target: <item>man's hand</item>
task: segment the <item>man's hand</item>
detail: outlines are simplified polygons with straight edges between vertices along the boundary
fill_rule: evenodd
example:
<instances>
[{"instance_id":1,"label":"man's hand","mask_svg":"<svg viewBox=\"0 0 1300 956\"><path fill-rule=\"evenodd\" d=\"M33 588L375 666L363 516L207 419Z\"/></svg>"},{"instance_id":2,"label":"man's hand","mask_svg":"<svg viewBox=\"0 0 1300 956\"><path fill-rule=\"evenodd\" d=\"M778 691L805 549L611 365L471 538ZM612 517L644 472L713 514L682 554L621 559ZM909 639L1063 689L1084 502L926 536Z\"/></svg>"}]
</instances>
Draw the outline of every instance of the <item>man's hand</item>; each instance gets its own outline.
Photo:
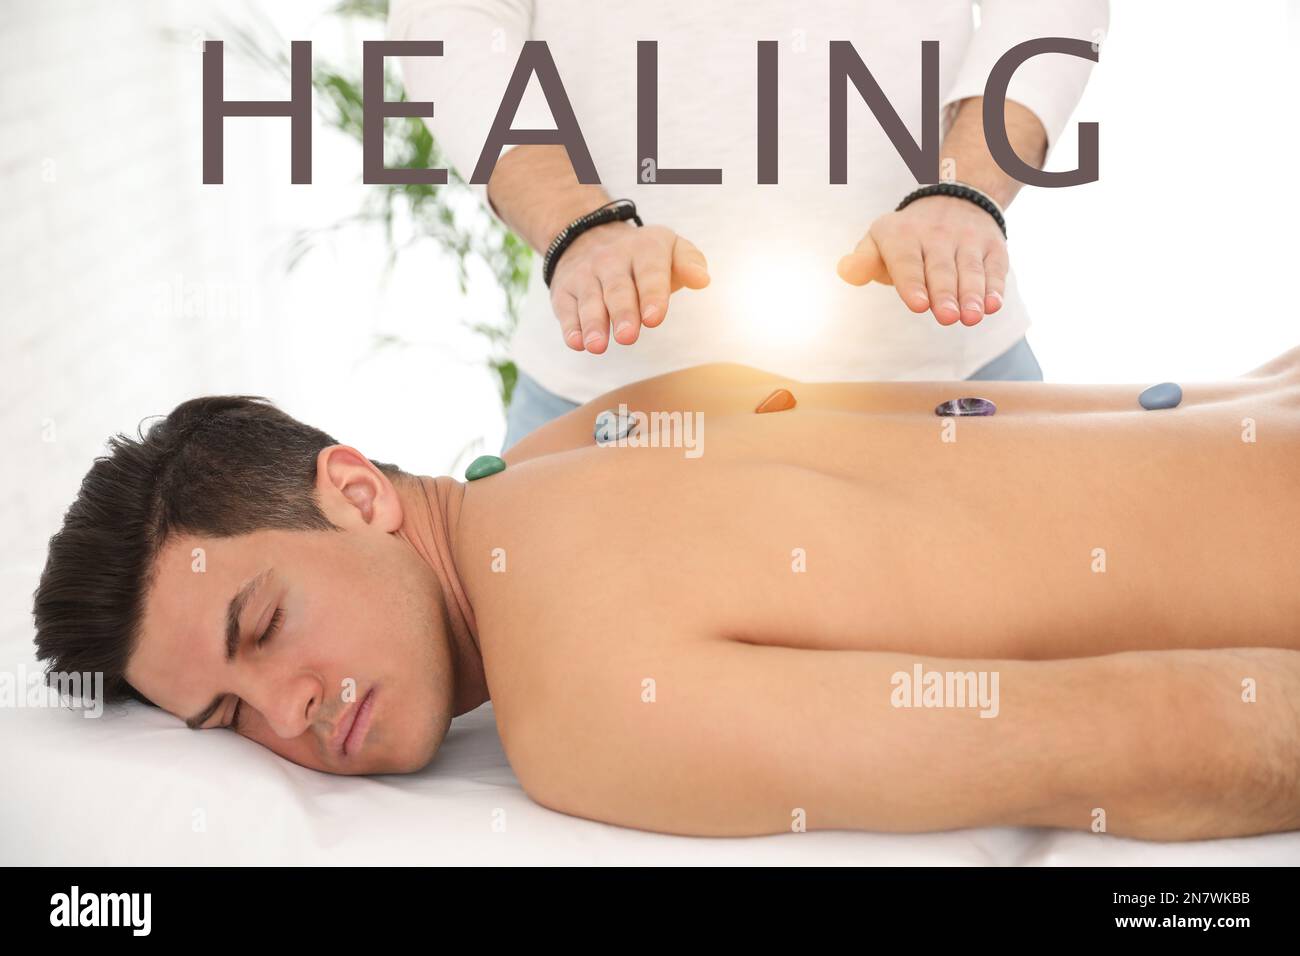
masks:
<instances>
[{"instance_id":1,"label":"man's hand","mask_svg":"<svg viewBox=\"0 0 1300 956\"><path fill-rule=\"evenodd\" d=\"M612 329L615 340L624 345L635 343L642 325L655 328L666 318L669 295L682 287L701 289L710 282L706 259L694 245L662 225L640 227L623 220L594 226L577 237L558 258L549 288L553 310L559 320L561 335L571 349L601 354L606 349ZM565 225L611 200L600 185L578 183L565 147L553 144L515 146L500 159L488 183L487 198L499 217L541 255Z\"/></svg>"},{"instance_id":2,"label":"man's hand","mask_svg":"<svg viewBox=\"0 0 1300 956\"><path fill-rule=\"evenodd\" d=\"M902 301L915 313L931 310L941 325L951 325L959 321L970 327L1001 308L1009 262L1004 238L993 217L966 199L939 195L916 200L902 210L885 214L875 221L853 251L839 260L838 273L845 281L858 286L874 281L894 285Z\"/></svg>"},{"instance_id":3,"label":"man's hand","mask_svg":"<svg viewBox=\"0 0 1300 956\"><path fill-rule=\"evenodd\" d=\"M995 220L981 208L962 198L938 195L916 200L901 210L878 217L852 252L838 262L839 275L854 286L876 281L894 285L903 302L916 314L930 309L941 325L974 325L1001 308L1009 264L1005 240ZM984 137L982 97L963 99L940 151L940 169L948 169L953 178L979 188L1006 210L1022 185L994 162ZM1047 145L1046 130L1034 112L1016 101L1005 101L1004 124L1011 147L1023 161L1041 169Z\"/></svg>"},{"instance_id":4,"label":"man's hand","mask_svg":"<svg viewBox=\"0 0 1300 956\"><path fill-rule=\"evenodd\" d=\"M624 346L636 342L642 325L652 328L662 324L667 314L669 296L680 288L701 289L710 282L706 259L695 245L662 225L639 227L625 221L593 226L573 241L558 259L550 287L551 302L564 340L571 349L599 354L606 349L612 326L614 339Z\"/></svg>"}]
</instances>

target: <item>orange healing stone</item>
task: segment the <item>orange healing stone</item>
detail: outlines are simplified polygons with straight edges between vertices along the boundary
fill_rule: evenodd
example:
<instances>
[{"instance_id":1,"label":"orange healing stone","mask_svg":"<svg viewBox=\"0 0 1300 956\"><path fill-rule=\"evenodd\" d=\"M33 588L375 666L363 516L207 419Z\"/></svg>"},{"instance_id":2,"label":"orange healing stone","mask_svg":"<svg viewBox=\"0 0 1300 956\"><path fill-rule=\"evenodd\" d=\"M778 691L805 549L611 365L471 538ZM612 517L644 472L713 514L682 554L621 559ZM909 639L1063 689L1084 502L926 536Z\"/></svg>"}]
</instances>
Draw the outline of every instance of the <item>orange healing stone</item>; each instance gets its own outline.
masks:
<instances>
[{"instance_id":1,"label":"orange healing stone","mask_svg":"<svg viewBox=\"0 0 1300 956\"><path fill-rule=\"evenodd\" d=\"M770 394L759 404L755 410L758 414L784 411L796 407L796 400L792 393L785 389L777 389Z\"/></svg>"}]
</instances>

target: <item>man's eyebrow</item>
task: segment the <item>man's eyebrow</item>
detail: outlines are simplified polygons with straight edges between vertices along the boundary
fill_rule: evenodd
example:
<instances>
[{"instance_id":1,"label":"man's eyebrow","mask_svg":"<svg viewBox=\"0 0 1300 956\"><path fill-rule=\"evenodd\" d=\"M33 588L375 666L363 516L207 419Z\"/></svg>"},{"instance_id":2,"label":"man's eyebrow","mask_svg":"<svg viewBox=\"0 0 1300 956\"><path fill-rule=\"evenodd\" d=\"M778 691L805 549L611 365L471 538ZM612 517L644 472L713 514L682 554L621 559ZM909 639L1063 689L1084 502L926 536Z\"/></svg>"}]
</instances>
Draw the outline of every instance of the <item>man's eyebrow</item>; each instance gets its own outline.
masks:
<instances>
[{"instance_id":1,"label":"man's eyebrow","mask_svg":"<svg viewBox=\"0 0 1300 956\"><path fill-rule=\"evenodd\" d=\"M233 661L237 651L240 637L239 619L244 609L272 570L267 568L245 582L231 599L227 607L224 649L225 660L229 663ZM203 711L193 717L186 719L185 723L191 730L199 730L219 708L226 694L220 692Z\"/></svg>"}]
</instances>

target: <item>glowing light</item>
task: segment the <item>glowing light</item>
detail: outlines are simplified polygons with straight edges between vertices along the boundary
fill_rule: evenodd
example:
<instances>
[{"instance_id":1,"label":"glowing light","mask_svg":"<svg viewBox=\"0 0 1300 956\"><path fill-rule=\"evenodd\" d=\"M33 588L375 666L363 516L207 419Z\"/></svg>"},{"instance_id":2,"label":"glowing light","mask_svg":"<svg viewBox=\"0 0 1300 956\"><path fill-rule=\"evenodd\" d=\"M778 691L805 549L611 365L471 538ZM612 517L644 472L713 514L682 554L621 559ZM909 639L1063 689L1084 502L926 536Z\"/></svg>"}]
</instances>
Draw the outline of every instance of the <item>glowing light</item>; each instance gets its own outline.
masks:
<instances>
[{"instance_id":1,"label":"glowing light","mask_svg":"<svg viewBox=\"0 0 1300 956\"><path fill-rule=\"evenodd\" d=\"M732 278L728 298L734 301L736 320L744 335L751 336L755 342L777 345L809 342L825 331L828 317L830 283L840 281L834 271L834 262L827 263L825 256L782 255L778 257L754 257Z\"/></svg>"}]
</instances>

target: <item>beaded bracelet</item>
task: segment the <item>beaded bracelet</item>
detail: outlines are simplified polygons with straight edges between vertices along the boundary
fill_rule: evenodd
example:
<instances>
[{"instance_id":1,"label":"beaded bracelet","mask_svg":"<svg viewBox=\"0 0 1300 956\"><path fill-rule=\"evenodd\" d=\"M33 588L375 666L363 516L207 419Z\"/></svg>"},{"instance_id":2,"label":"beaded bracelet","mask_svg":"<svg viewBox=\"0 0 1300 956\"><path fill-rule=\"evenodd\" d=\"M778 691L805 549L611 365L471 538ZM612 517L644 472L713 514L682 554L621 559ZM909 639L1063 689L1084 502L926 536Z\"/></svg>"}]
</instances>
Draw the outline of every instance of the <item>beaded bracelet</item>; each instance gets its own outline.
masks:
<instances>
[{"instance_id":1,"label":"beaded bracelet","mask_svg":"<svg viewBox=\"0 0 1300 956\"><path fill-rule=\"evenodd\" d=\"M630 199L618 199L605 204L595 210L580 217L563 228L551 242L545 254L543 265L543 276L546 286L549 287L557 261L568 246L581 234L594 226L614 221L634 220L638 227L643 226L643 222L637 213L635 205Z\"/></svg>"},{"instance_id":2,"label":"beaded bracelet","mask_svg":"<svg viewBox=\"0 0 1300 956\"><path fill-rule=\"evenodd\" d=\"M955 181L946 181L921 187L906 196L894 211L900 211L915 200L933 195L945 195L968 200L988 212L995 220L1005 239L1007 235L1005 220L1000 207L991 197L972 186Z\"/></svg>"}]
</instances>

